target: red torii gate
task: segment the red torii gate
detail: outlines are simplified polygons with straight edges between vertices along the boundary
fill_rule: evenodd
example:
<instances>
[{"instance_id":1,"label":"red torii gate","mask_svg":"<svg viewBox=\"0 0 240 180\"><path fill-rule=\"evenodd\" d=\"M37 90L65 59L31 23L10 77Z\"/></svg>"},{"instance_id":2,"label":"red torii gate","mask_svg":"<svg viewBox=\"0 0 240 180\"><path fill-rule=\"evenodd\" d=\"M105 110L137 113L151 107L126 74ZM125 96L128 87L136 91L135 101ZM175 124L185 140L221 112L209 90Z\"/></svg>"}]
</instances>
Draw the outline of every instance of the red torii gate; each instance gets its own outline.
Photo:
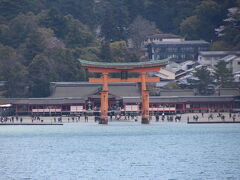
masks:
<instances>
[{"instance_id":1,"label":"red torii gate","mask_svg":"<svg viewBox=\"0 0 240 180\"><path fill-rule=\"evenodd\" d=\"M149 124L149 92L146 87L146 82L159 82L161 78L157 77L148 77L147 74L149 72L155 72L160 70L160 68L166 66L168 60L159 60L143 62L116 63L99 62L95 62L83 60L79 60L82 66L86 68L89 72L98 73L102 73L102 78L89 78L89 82L94 83L103 83L103 88L101 92L101 105L100 112L101 110L101 115L99 123L102 124L108 124L108 82L141 82L142 107L142 124ZM136 78L128 78L128 72L136 72L140 74L140 76ZM109 78L109 73L121 73L121 78Z\"/></svg>"}]
</instances>

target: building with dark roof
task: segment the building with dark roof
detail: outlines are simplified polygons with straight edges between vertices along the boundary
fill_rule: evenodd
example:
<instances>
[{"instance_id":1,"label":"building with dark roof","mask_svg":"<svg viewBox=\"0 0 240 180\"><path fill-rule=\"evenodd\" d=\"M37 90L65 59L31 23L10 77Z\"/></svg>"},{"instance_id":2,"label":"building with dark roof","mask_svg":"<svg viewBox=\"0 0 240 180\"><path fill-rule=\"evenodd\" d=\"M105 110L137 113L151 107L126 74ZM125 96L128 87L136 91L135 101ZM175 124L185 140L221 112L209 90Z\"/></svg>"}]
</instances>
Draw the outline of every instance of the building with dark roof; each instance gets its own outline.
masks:
<instances>
[{"instance_id":1,"label":"building with dark roof","mask_svg":"<svg viewBox=\"0 0 240 180\"><path fill-rule=\"evenodd\" d=\"M187 41L184 40L180 41L163 41L159 42L151 43L147 45L146 46L148 54L150 60L156 60L168 58L176 62L182 62L188 60L197 60L199 51L207 51L209 48L209 43L205 41L201 40L195 40Z\"/></svg>"},{"instance_id":2,"label":"building with dark roof","mask_svg":"<svg viewBox=\"0 0 240 180\"><path fill-rule=\"evenodd\" d=\"M12 111L17 114L22 115L38 114L45 115L63 114L81 113L89 111L99 112L100 102L100 94L102 85L98 83L78 82L53 82L51 85L51 96L46 98L20 98L0 99L0 105L8 104L12 104ZM205 111L227 111L240 110L240 89L221 89L211 96L197 96L193 90L189 89L190 90L160 90L160 96L150 96L149 100L150 112L165 112L167 113ZM137 83L109 83L109 111L120 110L124 113L139 111L141 110L141 86Z\"/></svg>"},{"instance_id":3,"label":"building with dark roof","mask_svg":"<svg viewBox=\"0 0 240 180\"><path fill-rule=\"evenodd\" d=\"M199 58L205 58L207 60L211 60L212 58L216 59L220 59L227 56L232 55L240 56L240 51L200 51L199 54Z\"/></svg>"},{"instance_id":4,"label":"building with dark roof","mask_svg":"<svg viewBox=\"0 0 240 180\"><path fill-rule=\"evenodd\" d=\"M53 98L63 98L61 97L68 98L79 98L88 99L88 98L93 96L93 95L97 96L101 90L102 86L102 84L98 83L78 82L52 82L51 85L51 89L52 93L50 97ZM138 84L136 83L109 83L109 94L116 97L121 97L126 96L130 97L135 96L139 96L140 94L140 89Z\"/></svg>"}]
</instances>

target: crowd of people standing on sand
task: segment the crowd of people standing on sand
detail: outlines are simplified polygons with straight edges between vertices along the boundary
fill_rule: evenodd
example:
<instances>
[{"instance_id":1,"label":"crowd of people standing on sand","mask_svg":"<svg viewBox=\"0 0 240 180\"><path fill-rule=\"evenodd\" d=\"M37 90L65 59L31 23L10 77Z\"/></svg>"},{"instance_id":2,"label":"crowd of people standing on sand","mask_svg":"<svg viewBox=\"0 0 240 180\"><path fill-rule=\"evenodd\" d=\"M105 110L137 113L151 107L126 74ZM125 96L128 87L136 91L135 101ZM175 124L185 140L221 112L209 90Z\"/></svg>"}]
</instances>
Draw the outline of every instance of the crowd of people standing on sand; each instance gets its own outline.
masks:
<instances>
[{"instance_id":1,"label":"crowd of people standing on sand","mask_svg":"<svg viewBox=\"0 0 240 180\"><path fill-rule=\"evenodd\" d=\"M160 115L159 114L155 114L155 118L156 122L159 122L161 118L161 121L164 122L164 121L171 122L175 122L173 121L177 122L180 122L182 118L182 116L180 115L175 115L175 118L174 115L165 115L163 112L160 118ZM150 120L154 119L153 118L153 116L150 116Z\"/></svg>"},{"instance_id":2,"label":"crowd of people standing on sand","mask_svg":"<svg viewBox=\"0 0 240 180\"><path fill-rule=\"evenodd\" d=\"M162 121L163 123L164 121L171 122L180 122L182 117L181 115L165 115L163 112L161 115L157 113L155 114L153 114L149 116L149 117L150 120L154 120L154 118L156 122ZM110 114L110 121L115 120L124 120L131 121L129 120L137 122L138 120L138 116L140 116L140 114L134 113L128 113L124 115L122 114L114 114L116 115Z\"/></svg>"},{"instance_id":3,"label":"crowd of people standing on sand","mask_svg":"<svg viewBox=\"0 0 240 180\"><path fill-rule=\"evenodd\" d=\"M229 112L228 115L228 116L227 118L227 114L221 113L220 112L216 114L212 113L207 113L207 115L204 115L206 114L202 112L201 115L201 117L197 116L199 115L194 115L192 116L192 120L196 122L200 120L201 119L205 119L206 117L208 121L214 120L218 120L219 122L219 120L224 121L228 118L230 121L231 119L234 123L236 121L237 117L240 117L240 113L236 114L238 113L233 113ZM188 123L190 121L190 117L188 115L187 119Z\"/></svg>"},{"instance_id":4,"label":"crowd of people standing on sand","mask_svg":"<svg viewBox=\"0 0 240 180\"><path fill-rule=\"evenodd\" d=\"M63 123L63 116L61 115L57 117L58 116L51 116L48 121L46 118L45 118L41 116L37 115L34 115L30 116L30 120L29 121L29 116L24 118L26 119L24 120L23 117L15 116L0 116L0 122L3 123L23 123L23 120L24 122L25 123L44 123L44 118L45 120L45 122L51 121L51 123ZM80 118L82 115L77 116L75 115L73 116L67 116L67 122L80 122ZM83 114L85 122L88 122L88 118L87 114Z\"/></svg>"},{"instance_id":5,"label":"crowd of people standing on sand","mask_svg":"<svg viewBox=\"0 0 240 180\"><path fill-rule=\"evenodd\" d=\"M18 123L22 123L23 122L23 118L21 116L20 118L17 116L0 116L0 122L3 123L14 123L14 122Z\"/></svg>"},{"instance_id":6,"label":"crowd of people standing on sand","mask_svg":"<svg viewBox=\"0 0 240 180\"><path fill-rule=\"evenodd\" d=\"M0 116L0 122L3 123L23 123L23 117L15 116ZM43 122L43 119L40 119L40 116L31 116L31 121L32 123L39 122Z\"/></svg>"},{"instance_id":7,"label":"crowd of people standing on sand","mask_svg":"<svg viewBox=\"0 0 240 180\"><path fill-rule=\"evenodd\" d=\"M82 115L84 117L84 121L87 122L88 122L89 117L88 117L87 113L82 113L84 114L75 115L71 115L67 116L67 122L69 123L80 122L81 120ZM53 119L55 124L56 123L62 123L63 121L63 117L61 116L59 117L54 117Z\"/></svg>"},{"instance_id":8,"label":"crowd of people standing on sand","mask_svg":"<svg viewBox=\"0 0 240 180\"><path fill-rule=\"evenodd\" d=\"M39 122L43 123L45 121L39 117L41 116L31 116L31 119L32 123Z\"/></svg>"},{"instance_id":9,"label":"crowd of people standing on sand","mask_svg":"<svg viewBox=\"0 0 240 180\"><path fill-rule=\"evenodd\" d=\"M238 119L240 119L240 113L231 113L233 112L225 113L202 113L204 112L200 113L186 116L184 117L187 118L187 122L193 121L194 122L202 121L206 120L211 121L211 120L220 121L225 121L230 120L234 122ZM150 114L149 118L151 122L152 121L154 120L157 122L181 122L182 116L182 115L173 114L169 114L165 115L164 113L157 113L153 114ZM119 114L111 113L109 115L109 120L111 121L115 120L120 121L120 120L127 121L133 121L137 122L139 118L137 118L141 115L137 113L128 113L124 114L118 113ZM82 113L82 114L65 116L65 122L71 123L78 122L82 122L81 117L83 117L83 122L88 122L90 116L86 113ZM0 116L0 122L3 123L23 123L23 117L13 116ZM30 117L32 123L43 123L45 119L39 116L33 115ZM63 118L61 114L60 116L56 116L50 117L51 123L63 123ZM100 117L95 115L96 116L93 116L95 122L99 121ZM48 121L47 119L46 122Z\"/></svg>"},{"instance_id":10,"label":"crowd of people standing on sand","mask_svg":"<svg viewBox=\"0 0 240 180\"><path fill-rule=\"evenodd\" d=\"M69 116L68 115L67 122L70 123L73 122L71 123L76 122L80 122L81 118L81 115L77 116ZM88 122L88 117L85 113L84 115L84 121L87 122ZM62 119L58 119L58 121L62 122Z\"/></svg>"}]
</instances>

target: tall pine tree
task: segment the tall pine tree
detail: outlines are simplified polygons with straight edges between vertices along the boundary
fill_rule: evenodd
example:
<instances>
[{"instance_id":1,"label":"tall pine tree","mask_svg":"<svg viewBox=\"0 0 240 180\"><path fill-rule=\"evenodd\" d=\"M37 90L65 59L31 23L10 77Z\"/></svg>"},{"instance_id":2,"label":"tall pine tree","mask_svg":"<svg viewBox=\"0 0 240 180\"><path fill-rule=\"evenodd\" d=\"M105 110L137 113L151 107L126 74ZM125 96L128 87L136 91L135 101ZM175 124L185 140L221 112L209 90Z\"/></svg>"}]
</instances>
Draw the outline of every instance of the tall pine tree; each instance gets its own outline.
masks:
<instances>
[{"instance_id":1,"label":"tall pine tree","mask_svg":"<svg viewBox=\"0 0 240 180\"><path fill-rule=\"evenodd\" d=\"M203 95L207 95L209 92L210 85L214 84L213 83L213 78L210 72L207 68L206 66L202 66L201 68L196 70L196 72L194 72L193 77L192 79L188 79L188 83L189 83L191 88L195 88L197 89L199 94Z\"/></svg>"},{"instance_id":2,"label":"tall pine tree","mask_svg":"<svg viewBox=\"0 0 240 180\"><path fill-rule=\"evenodd\" d=\"M216 81L217 85L221 88L229 88L234 86L234 78L232 72L229 68L227 68L228 63L224 61L218 61L220 62L216 65L215 70L214 76L215 76Z\"/></svg>"}]
</instances>

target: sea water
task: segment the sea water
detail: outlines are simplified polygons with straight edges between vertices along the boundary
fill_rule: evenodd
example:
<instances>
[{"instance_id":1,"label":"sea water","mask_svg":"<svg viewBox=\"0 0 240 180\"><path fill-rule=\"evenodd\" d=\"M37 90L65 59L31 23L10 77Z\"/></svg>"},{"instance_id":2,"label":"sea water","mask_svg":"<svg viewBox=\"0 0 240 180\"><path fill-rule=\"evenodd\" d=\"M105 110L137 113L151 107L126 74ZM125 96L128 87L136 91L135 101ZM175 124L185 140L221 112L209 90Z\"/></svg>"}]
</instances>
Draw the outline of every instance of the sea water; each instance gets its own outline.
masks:
<instances>
[{"instance_id":1,"label":"sea water","mask_svg":"<svg viewBox=\"0 0 240 180\"><path fill-rule=\"evenodd\" d=\"M157 123L148 125L144 125L134 122L112 122L107 125L100 125L91 123L87 124L66 124L62 126L0 126L0 179L3 180L225 180L240 180L240 124L218 124L192 125L181 123Z\"/></svg>"}]
</instances>

